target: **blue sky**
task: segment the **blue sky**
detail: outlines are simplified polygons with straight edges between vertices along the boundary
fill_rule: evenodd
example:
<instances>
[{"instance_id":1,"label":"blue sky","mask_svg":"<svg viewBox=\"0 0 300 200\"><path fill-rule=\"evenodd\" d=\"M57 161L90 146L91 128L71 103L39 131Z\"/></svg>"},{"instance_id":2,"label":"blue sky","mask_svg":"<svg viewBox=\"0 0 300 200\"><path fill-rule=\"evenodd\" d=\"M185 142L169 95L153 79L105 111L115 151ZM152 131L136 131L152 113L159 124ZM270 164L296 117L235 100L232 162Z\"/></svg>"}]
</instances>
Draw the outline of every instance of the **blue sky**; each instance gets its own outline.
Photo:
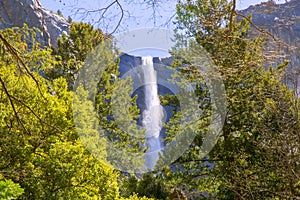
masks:
<instances>
[{"instance_id":1,"label":"blue sky","mask_svg":"<svg viewBox=\"0 0 300 200\"><path fill-rule=\"evenodd\" d=\"M62 11L65 18L71 16L74 21L83 21L88 22L103 30L107 32L114 30L114 26L119 20L121 11L116 4L106 13L108 21L101 20L101 24L95 22L99 19L99 15L94 15L86 16L79 13L85 9L90 10L102 8L108 6L113 0L102 1L104 0L40 0L42 5L46 8L55 12L58 10ZM148 5L143 4L141 7L141 5L132 3L128 5L126 2L133 2L130 0L120 0L123 6L125 11L123 20L118 29L120 32L138 28L153 27L154 23L153 16L152 17L153 12L152 8ZM172 28L172 24L169 20L171 16L175 13L174 9L177 1L175 0L162 0L160 6L156 11L156 17L155 26L157 27ZM252 5L258 4L262 2L266 2L268 0L237 0L237 9L244 9ZM275 0L276 3L284 3L286 0ZM138 2L139 0L134 1Z\"/></svg>"}]
</instances>

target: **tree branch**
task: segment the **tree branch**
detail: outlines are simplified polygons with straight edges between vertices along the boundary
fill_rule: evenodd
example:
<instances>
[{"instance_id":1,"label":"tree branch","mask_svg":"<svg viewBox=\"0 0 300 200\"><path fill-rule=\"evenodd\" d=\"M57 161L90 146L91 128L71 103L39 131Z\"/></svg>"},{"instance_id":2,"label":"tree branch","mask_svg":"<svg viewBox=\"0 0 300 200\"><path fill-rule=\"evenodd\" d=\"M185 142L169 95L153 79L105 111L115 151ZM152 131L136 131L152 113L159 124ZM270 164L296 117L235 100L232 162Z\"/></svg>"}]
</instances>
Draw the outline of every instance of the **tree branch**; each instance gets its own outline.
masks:
<instances>
[{"instance_id":1,"label":"tree branch","mask_svg":"<svg viewBox=\"0 0 300 200\"><path fill-rule=\"evenodd\" d=\"M86 19L90 14L95 13L99 13L100 15L99 19L94 23L100 23L101 20L105 19L105 15L108 11L109 10L115 5L117 5L119 9L120 7L121 13L121 15L118 20L117 24L114 28L112 32L108 34L110 35L116 32L116 31L120 25L124 17L124 15L125 11L123 7L119 1L120 0L115 0L110 3L110 4L105 7L98 9L90 10L83 8L78 8L75 14L79 14L82 15L82 19Z\"/></svg>"},{"instance_id":2,"label":"tree branch","mask_svg":"<svg viewBox=\"0 0 300 200\"><path fill-rule=\"evenodd\" d=\"M276 37L268 31L263 29L256 25L244 15L240 13L237 12L236 14L246 19L251 25L252 26L257 30L260 32L265 34L271 37L274 41L287 47L290 47L290 45L284 42L280 39Z\"/></svg>"},{"instance_id":3,"label":"tree branch","mask_svg":"<svg viewBox=\"0 0 300 200\"><path fill-rule=\"evenodd\" d=\"M20 103L30 111L40 122L56 130L62 132L60 131L64 131L63 130L57 127L50 124L38 116L32 108L27 105L22 101L13 96L11 96L11 98Z\"/></svg>"},{"instance_id":4,"label":"tree branch","mask_svg":"<svg viewBox=\"0 0 300 200\"><path fill-rule=\"evenodd\" d=\"M23 68L25 70L26 74L32 78L36 84L39 91L39 92L44 99L45 99L45 98L42 93L40 87L40 86L37 80L33 75L28 69L23 61L18 54L18 51L0 34L0 41L1 39L4 45L17 61L17 62L21 64L22 68L21 70L21 68L19 68L22 73L22 70Z\"/></svg>"},{"instance_id":5,"label":"tree branch","mask_svg":"<svg viewBox=\"0 0 300 200\"><path fill-rule=\"evenodd\" d=\"M232 5L232 7L230 15L230 26L229 24L230 28L229 26L230 33L232 33L233 23L233 16L237 13L235 12L236 6L236 0L233 0Z\"/></svg>"},{"instance_id":6,"label":"tree branch","mask_svg":"<svg viewBox=\"0 0 300 200\"><path fill-rule=\"evenodd\" d=\"M25 132L29 133L27 129L25 127L19 116L19 115L15 107L15 105L12 99L12 97L9 92L2 78L0 76L0 82L4 90L4 91L8 98L11 106L12 108L18 123L18 124L22 126L22 127L25 131Z\"/></svg>"}]
</instances>

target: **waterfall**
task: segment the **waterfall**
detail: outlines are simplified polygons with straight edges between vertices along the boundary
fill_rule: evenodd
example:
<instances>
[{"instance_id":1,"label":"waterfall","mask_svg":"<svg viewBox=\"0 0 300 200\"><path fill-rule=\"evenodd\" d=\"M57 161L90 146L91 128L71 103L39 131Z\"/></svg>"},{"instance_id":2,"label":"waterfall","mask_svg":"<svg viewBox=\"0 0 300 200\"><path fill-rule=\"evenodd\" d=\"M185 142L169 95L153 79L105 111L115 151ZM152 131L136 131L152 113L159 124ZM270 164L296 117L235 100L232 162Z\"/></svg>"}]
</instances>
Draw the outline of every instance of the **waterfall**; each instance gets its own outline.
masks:
<instances>
[{"instance_id":1,"label":"waterfall","mask_svg":"<svg viewBox=\"0 0 300 200\"><path fill-rule=\"evenodd\" d=\"M153 65L153 59L150 55L146 57L142 57L142 61L143 67L142 65L143 72L145 91L145 104L146 108L142 114L143 118L142 122L143 126L146 130L145 134L146 140L146 144L148 148L147 152L145 154L145 167L148 169L153 169L159 157L159 153L162 147L160 136L160 132L162 128L163 120L163 109L160 103L158 92L157 77L156 72Z\"/></svg>"}]
</instances>

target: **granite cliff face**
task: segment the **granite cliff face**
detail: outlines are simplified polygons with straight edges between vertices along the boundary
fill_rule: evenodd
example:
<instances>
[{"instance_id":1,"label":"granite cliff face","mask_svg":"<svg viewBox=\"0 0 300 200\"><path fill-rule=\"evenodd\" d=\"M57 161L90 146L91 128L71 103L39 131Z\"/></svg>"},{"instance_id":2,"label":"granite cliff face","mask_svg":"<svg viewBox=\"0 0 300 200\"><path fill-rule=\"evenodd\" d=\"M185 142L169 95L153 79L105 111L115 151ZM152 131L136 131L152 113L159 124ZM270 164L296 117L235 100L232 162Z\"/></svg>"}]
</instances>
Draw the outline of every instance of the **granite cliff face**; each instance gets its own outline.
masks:
<instances>
[{"instance_id":1,"label":"granite cliff face","mask_svg":"<svg viewBox=\"0 0 300 200\"><path fill-rule=\"evenodd\" d=\"M69 23L64 18L60 16L50 12L50 11L43 8L38 0L0 0L0 29L8 28L13 27L22 27L25 22L29 27L35 27L40 29L41 33L37 36L39 41L42 45L47 46L52 45L56 47L57 43L57 39L63 31L68 31Z\"/></svg>"},{"instance_id":2,"label":"granite cliff face","mask_svg":"<svg viewBox=\"0 0 300 200\"><path fill-rule=\"evenodd\" d=\"M63 31L68 31L69 23L62 17L43 8L38 0L0 0L0 29L11 27L20 27L25 23L29 25L29 27L38 27L42 32L40 38L45 45L50 44L56 46L56 40ZM252 14L253 23L263 29L267 30L286 42L295 46L299 46L300 32L300 0L292 0L284 4L276 4L271 1L254 6L251 6L244 10L238 12L245 16ZM252 28L252 34L259 34L256 30Z\"/></svg>"},{"instance_id":3,"label":"granite cliff face","mask_svg":"<svg viewBox=\"0 0 300 200\"><path fill-rule=\"evenodd\" d=\"M171 89L173 87L166 82L162 84L162 80L172 79L171 78L172 71L166 69L166 66L170 66L174 60L170 57L164 58L153 57L153 62L154 68L157 74L158 89L158 93L163 96L170 94L174 94ZM138 56L134 56L127 54L123 54L120 56L120 60L119 67L120 77L125 79L127 74L131 72L133 73L132 79L133 79L135 83L142 83L143 79L139 79L140 75L139 76L140 71L134 71L142 66L142 57ZM136 88L133 83L134 90L132 96L137 95L138 97L136 101L141 113L146 109L145 100L145 92L146 92L144 83ZM164 110L164 116L166 122L172 117L174 107L167 106L163 106ZM141 117L138 120L138 125L142 126ZM161 132L164 133L164 127Z\"/></svg>"},{"instance_id":4,"label":"granite cliff face","mask_svg":"<svg viewBox=\"0 0 300 200\"><path fill-rule=\"evenodd\" d=\"M250 35L265 35L254 26L267 31L274 35L279 40L275 40L269 36L265 46L265 56L268 60L268 64L275 65L287 58L291 61L285 81L288 82L291 87L296 87L300 88L300 28L300 0L292 0L284 4L276 4L271 1L257 5L238 12L243 16L247 16L251 14L253 24ZM69 23L62 17L43 8L38 0L0 0L0 29L12 27L21 27L25 22L30 27L40 28L41 32L38 36L38 41L45 46L53 45L55 48L57 45L57 38L61 35L63 31L68 31ZM129 58L121 61L121 65L125 66ZM135 62L140 62L140 61L135 58ZM126 71L125 67L121 72Z\"/></svg>"},{"instance_id":5,"label":"granite cliff face","mask_svg":"<svg viewBox=\"0 0 300 200\"><path fill-rule=\"evenodd\" d=\"M300 37L299 33L300 33L300 0L293 0L283 4L276 4L271 1L264 3L259 4L255 6L251 6L244 10L240 11L241 14L245 16L252 14L252 22L259 27L269 31L277 36L281 39L287 42L293 42Z\"/></svg>"},{"instance_id":6,"label":"granite cliff face","mask_svg":"<svg viewBox=\"0 0 300 200\"><path fill-rule=\"evenodd\" d=\"M275 65L287 59L290 61L289 67L286 74L284 82L288 84L291 88L298 88L298 96L300 92L300 22L300 0L292 0L284 4L276 4L271 1L254 6L251 6L248 8L239 12L241 15L246 16L252 15L252 22L253 24L249 35L262 35L267 36L255 27L256 26L271 33L274 37L268 36L267 39L264 51L266 57L268 61L268 65Z\"/></svg>"}]
</instances>

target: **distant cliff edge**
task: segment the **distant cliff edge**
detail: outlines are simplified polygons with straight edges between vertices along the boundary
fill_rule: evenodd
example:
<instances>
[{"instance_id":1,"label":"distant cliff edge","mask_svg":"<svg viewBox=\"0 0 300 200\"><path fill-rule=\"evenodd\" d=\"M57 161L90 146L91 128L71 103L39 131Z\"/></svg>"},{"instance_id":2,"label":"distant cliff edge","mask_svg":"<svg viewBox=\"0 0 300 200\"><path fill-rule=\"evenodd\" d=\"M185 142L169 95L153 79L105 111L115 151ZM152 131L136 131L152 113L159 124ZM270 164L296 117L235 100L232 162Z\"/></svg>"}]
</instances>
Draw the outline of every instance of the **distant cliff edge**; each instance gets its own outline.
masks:
<instances>
[{"instance_id":1,"label":"distant cliff edge","mask_svg":"<svg viewBox=\"0 0 300 200\"><path fill-rule=\"evenodd\" d=\"M38 0L0 0L0 29L8 28L13 27L22 27L25 22L29 27L35 27L41 29L41 34L38 35L37 38L40 43L45 46L53 45L55 48L57 45L57 38L61 35L63 31L68 31L69 25L66 19L43 8Z\"/></svg>"},{"instance_id":2,"label":"distant cliff edge","mask_svg":"<svg viewBox=\"0 0 300 200\"><path fill-rule=\"evenodd\" d=\"M269 36L268 35L264 50L264 55L267 60L267 64L275 66L284 60L290 60L289 68L287 70L284 82L289 84L290 88L298 88L297 90L298 96L300 93L300 0L292 0L282 4L276 4L272 1L267 2L252 6L244 10L238 11L241 16L247 16L252 15L252 25L250 35L257 36L262 35L267 36L259 30L257 28L264 30L266 30L275 37Z\"/></svg>"}]
</instances>

